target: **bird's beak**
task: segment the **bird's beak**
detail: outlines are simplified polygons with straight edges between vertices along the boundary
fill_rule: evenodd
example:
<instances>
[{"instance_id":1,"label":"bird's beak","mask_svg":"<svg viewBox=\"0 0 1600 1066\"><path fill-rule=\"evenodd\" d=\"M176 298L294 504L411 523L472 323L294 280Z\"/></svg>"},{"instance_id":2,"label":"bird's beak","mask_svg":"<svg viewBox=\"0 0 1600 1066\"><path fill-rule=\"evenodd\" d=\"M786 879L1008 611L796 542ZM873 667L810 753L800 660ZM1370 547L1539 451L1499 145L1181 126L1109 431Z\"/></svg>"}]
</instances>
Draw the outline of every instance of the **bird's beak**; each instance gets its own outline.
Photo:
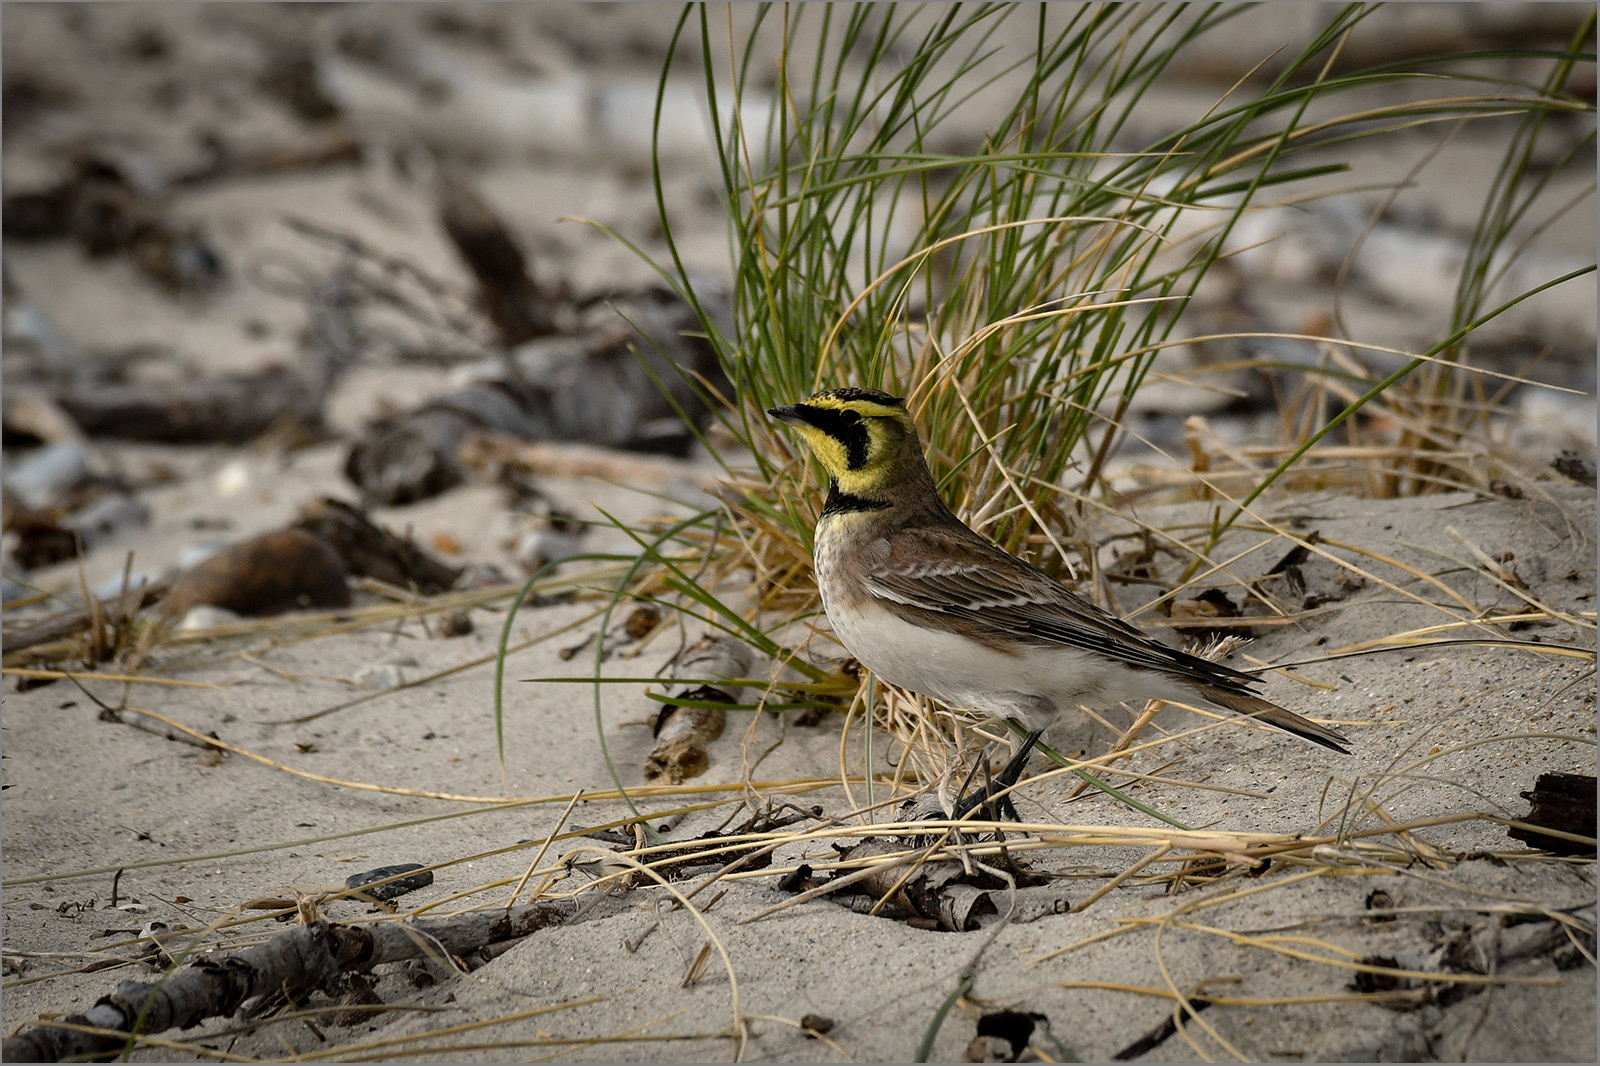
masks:
<instances>
[{"instance_id":1,"label":"bird's beak","mask_svg":"<svg viewBox=\"0 0 1600 1066\"><path fill-rule=\"evenodd\" d=\"M773 417L790 424L807 424L808 420L804 416L805 409L803 405L793 404L778 406L770 409L766 412Z\"/></svg>"}]
</instances>

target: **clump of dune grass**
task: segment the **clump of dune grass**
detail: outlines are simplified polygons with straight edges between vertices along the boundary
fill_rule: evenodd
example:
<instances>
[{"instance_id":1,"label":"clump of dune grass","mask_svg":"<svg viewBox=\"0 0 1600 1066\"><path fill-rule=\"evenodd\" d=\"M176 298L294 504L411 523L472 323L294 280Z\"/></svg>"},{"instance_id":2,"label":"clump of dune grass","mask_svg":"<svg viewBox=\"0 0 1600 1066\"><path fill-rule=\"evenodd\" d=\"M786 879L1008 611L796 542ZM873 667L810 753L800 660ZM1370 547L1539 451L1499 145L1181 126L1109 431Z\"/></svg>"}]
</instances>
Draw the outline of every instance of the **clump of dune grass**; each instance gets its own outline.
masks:
<instances>
[{"instance_id":1,"label":"clump of dune grass","mask_svg":"<svg viewBox=\"0 0 1600 1066\"><path fill-rule=\"evenodd\" d=\"M1482 427L1484 405L1466 402L1474 376L1461 372L1473 330L1528 294L1489 303L1491 284L1531 221L1552 170L1531 162L1553 115L1593 113L1568 87L1595 29L1590 18L1565 50L1533 55L1545 72L1536 84L1507 79L1495 54L1439 55L1363 69L1342 61L1341 50L1373 12L1360 4L1341 9L1311 38L1288 46L1172 131L1140 140L1147 99L1175 62L1249 13L1240 5L835 6L800 5L721 12L702 5L686 8L675 42L697 43L728 213L737 331L726 336L705 320L735 390L723 400L718 428L755 466L733 480L735 529L709 579L749 569L759 603L791 617L813 607L808 544L823 488L817 467L762 412L826 386L867 385L903 395L931 438L929 460L951 506L979 529L1056 574L1095 563L1086 522L1106 494L1108 461L1121 441L1128 406L1162 350L1184 339L1179 323L1246 212L1323 194L1352 142L1483 120L1516 123L1468 256L1447 336L1384 378L1351 361L1310 377L1320 390L1313 417L1284 418L1290 438L1197 480L1224 506L1196 554L1201 556L1263 490L1303 464L1365 469L1368 492L1414 491L1482 480L1463 441ZM691 302L699 298L675 247L669 204L660 208L671 258L662 271ZM975 139L956 117L978 107L994 121ZM1554 170L1592 145L1592 131ZM1342 424L1355 441L1324 438ZM661 85L681 70L669 59Z\"/></svg>"},{"instance_id":2,"label":"clump of dune grass","mask_svg":"<svg viewBox=\"0 0 1600 1066\"><path fill-rule=\"evenodd\" d=\"M1455 373L1475 324L1497 311L1485 302L1505 246L1556 168L1532 167L1533 149L1551 114L1592 110L1566 91L1593 22L1564 51L1544 56L1549 72L1541 84L1518 84L1493 74L1495 55L1438 56L1370 69L1340 69L1339 49L1372 12L1361 5L1340 10L1313 38L1276 56L1270 77L1244 78L1182 128L1140 144L1136 133L1146 96L1176 60L1249 13L1243 6L1075 6L827 7L763 8L737 26L704 6L687 9L678 35L698 42L730 220L737 333L714 336L733 387L721 427L755 456L756 474L740 506L757 529L803 553L819 495L816 470L760 412L827 386L865 384L908 396L913 413L934 432L932 463L955 507L1012 551L1028 545L1047 569L1060 569L1083 497L1101 489L1128 403L1141 385L1242 216L1258 207L1295 200L1307 182L1346 170L1340 146L1426 125L1522 116L1474 238L1447 337L1392 379L1357 382L1335 419L1300 429L1312 441L1423 366L1422 394L1442 397L1468 378ZM1419 428L1471 418L1464 404L1442 402L1409 420L1395 454L1417 450ZM981 106L996 119L976 143L949 129L962 109ZM1421 82L1434 93L1395 93L1398 102L1372 107L1372 90ZM687 298L697 298L687 273L666 267ZM661 205L668 243L673 241L669 205Z\"/></svg>"}]
</instances>

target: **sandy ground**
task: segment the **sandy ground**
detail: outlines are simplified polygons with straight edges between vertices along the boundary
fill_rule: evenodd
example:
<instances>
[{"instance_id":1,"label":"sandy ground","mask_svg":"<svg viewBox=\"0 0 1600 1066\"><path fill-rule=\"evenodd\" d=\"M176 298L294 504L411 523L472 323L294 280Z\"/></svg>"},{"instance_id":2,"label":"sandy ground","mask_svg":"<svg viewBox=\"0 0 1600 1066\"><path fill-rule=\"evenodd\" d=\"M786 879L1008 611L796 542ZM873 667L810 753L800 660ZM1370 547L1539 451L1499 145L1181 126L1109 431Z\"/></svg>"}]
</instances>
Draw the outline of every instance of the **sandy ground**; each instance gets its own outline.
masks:
<instances>
[{"instance_id":1,"label":"sandy ground","mask_svg":"<svg viewBox=\"0 0 1600 1066\"><path fill-rule=\"evenodd\" d=\"M480 609L471 637L431 639L419 621L220 656L172 675L217 688L169 689L88 682L100 699L149 709L301 772L471 797L547 797L541 804L506 811L326 786L234 755L218 764L201 751L98 719L87 696L60 684L7 698L6 943L36 953L18 961L22 978L54 973L79 953L125 942L144 920L200 925L226 918L244 900L332 888L352 872L397 862L442 864L418 904L521 874L573 791L607 783L588 685L508 685L505 779L496 763L487 667L481 666L299 725L274 724L350 700L353 678L371 662L405 662L408 680L457 666L490 652L500 614ZM1494 822L1469 821L1418 831L1416 845L1436 861L1366 866L1339 877L1339 857L1308 883L1291 866L1266 873L1251 897L1202 910L1205 929L1147 927L1036 965L1031 960L1137 917L1180 920L1214 893L1127 887L1086 910L1008 926L978 959L972 1004L1039 1012L1080 1059L1104 1059L1171 1011L1163 1003L1061 986L1083 980L1163 988L1162 965L1178 987L1247 996L1342 994L1353 975L1335 966L1285 959L1209 931L1281 931L1318 938L1360 956L1428 959L1445 931L1493 926L1503 907L1577 907L1594 898L1592 867L1553 859L1495 859L1517 847ZM1356 790L1400 823L1478 810L1516 817L1537 772L1594 770L1593 676L1587 660L1562 658L1537 647L1432 649L1306 666L1270 685L1278 700L1347 731L1355 754L1341 758L1262 729L1214 728L1161 755L1161 776L1239 791L1147 785L1134 794L1187 824L1226 831L1317 833ZM786 897L769 876L735 885L704 918L731 960L741 1013L752 1017L751 1058L881 1060L905 1055L984 937L922 931L820 900L750 926L739 922ZM661 904L643 889L592 922L542 933L479 970L416 993L391 975L379 989L388 1003L448 1005L449 1011L329 1032L330 1041L385 1038L597 995L599 1002L493 1029L493 1041L609 1036L651 1022L650 1035L721 1033L730 1023L734 984L716 960L693 989L678 987L706 932L679 913L637 954L626 949ZM1204 1017L1249 1057L1563 1059L1593 1057L1594 971L1562 973L1542 958L1513 968L1518 977L1563 977L1560 986L1502 987L1450 1006L1402 1013L1367 1004L1218 1008ZM1593 493L1557 489L1549 502L1503 502L1462 494L1401 503L1303 497L1271 506L1272 517L1300 516L1330 544L1359 544L1440 581L1480 609L1515 609L1517 600L1463 561L1446 528L1495 554L1513 549L1531 594L1563 612L1592 606ZM1248 651L1266 661L1292 661L1468 614L1399 568L1362 559L1373 580L1325 616L1263 636ZM752 776L770 782L837 776L837 718L805 728L765 715L736 723L716 746L706 784L737 784L745 775L740 749L776 748ZM649 747L648 704L630 687L609 690L601 711L611 755L631 785ZM1097 798L1066 804L1064 782L1052 778L1028 785L1019 804L1028 821L1127 826L1128 812ZM107 973L14 985L5 996L9 1023L93 998ZM1143 849L1083 848L1037 860L1083 877L1078 900ZM512 656L507 675L518 679L581 674L558 653L593 628L593 622ZM575 1057L721 1058L728 1040L570 1049ZM307 1031L205 1042L236 1054L278 1056L280 1037L304 1052L320 1046ZM517 635L550 633L591 613L585 603L523 613ZM956 1058L973 1034L970 1012L947 1022L935 1055ZM1406 913L1393 924L1365 921L1366 896L1381 886ZM812 1011L835 1019L834 1045L806 1039L790 1024ZM671 646L610 665L621 676L653 673ZM1569 647L1571 629L1545 623L1513 638ZM1336 592L1341 574L1330 563L1307 566L1307 589ZM836 787L790 798L837 812L851 805ZM593 826L623 813L610 803L578 806L572 822ZM726 810L686 818L674 840L717 826ZM820 843L779 851L779 865L829 857ZM119 911L108 909L113 867L152 863L121 874ZM1197 724L1186 712L1167 710L1157 722L1173 732ZM1528 1002L1540 1005L1536 1039L1519 1027ZM415 515L418 529L452 530L446 515ZM315 472L296 468L276 484L297 491ZM1348 830L1374 826L1376 814L1348 814ZM1191 1057L1178 1038L1154 1057ZM363 907L336 902L329 915L354 917ZM1171 525L1196 512L1144 515Z\"/></svg>"},{"instance_id":2,"label":"sandy ground","mask_svg":"<svg viewBox=\"0 0 1600 1066\"><path fill-rule=\"evenodd\" d=\"M1431 819L1381 858L1347 837L1297 861L1182 888L1135 877L1084 907L1091 893L1150 852L1142 847L1081 844L1028 854L1081 910L1018 917L963 934L929 931L820 899L748 922L788 898L771 870L736 881L698 915L670 910L660 890L635 888L462 973L443 963L379 972L376 993L394 1010L354 1024L288 1022L240 1031L228 1020L181 1036L232 1056L357 1058L368 1040L393 1059L894 1060L907 1058L965 974L973 983L940 1027L930 1057L959 1061L987 1011L1035 1012L1048 1022L1033 1043L1050 1056L1104 1061L1174 1014L1168 990L1223 999L1143 1055L1146 1059L1594 1061L1596 970L1565 941L1517 954L1550 921L1507 924L1506 916L1561 912L1594 926L1594 864L1529 852L1486 815L1520 818L1539 773L1595 773L1595 494L1547 470L1558 448L1593 449L1594 398L1526 400L1527 475L1506 496L1463 492L1392 501L1319 494L1270 494L1212 556L1228 562L1205 583L1233 590L1265 574L1291 547L1267 525L1321 536L1301 575L1320 605L1285 626L1258 625L1244 653L1261 663L1304 664L1268 677L1271 698L1346 732L1354 754L1342 758L1274 732L1165 709L1155 723L1166 734L1213 726L1138 755L1131 794L1171 818L1220 833L1345 834ZM594 790L639 785L655 707L638 686L531 680L590 675L593 637L603 594L520 611L506 670L503 765L497 751L491 664L506 601L471 608L472 633L447 639L423 616L328 633L329 624L294 622L163 649L147 670L187 686L93 680L6 691L3 722L4 1028L87 1006L122 979L153 976L143 964L80 973L94 959L134 957L142 924L225 925L213 942L237 946L279 930L247 901L314 897L359 871L403 861L435 866L435 881L400 904L503 901L579 789ZM350 64L340 91L369 152L361 165L231 182L182 194L184 212L206 221L239 275L204 300L160 295L123 260L90 261L68 244L6 247L7 267L28 300L85 350L152 342L170 351L153 373L239 370L293 357L303 306L250 280L250 267L282 255L317 262L278 222L284 212L352 227L462 283L465 275L399 160L407 136L478 162L474 175L547 272L578 289L649 282L649 267L593 230L555 219L587 215L651 245L655 202L631 127L509 132L482 119L469 91L430 113ZM81 73L74 103L6 139L7 189L54 172L66 144L92 136L163 168L193 156L193 131L218 124L242 140L291 136L299 127L245 79L265 39L332 33L329 15L299 8L120 5L5 9L6 72ZM168 573L196 546L274 529L319 494L352 499L338 440L294 451L105 444L100 455L139 488L150 523L116 534L81 562L92 587L122 572ZM894 744L830 714L809 726L785 712L735 715L712 751L704 796L639 800L654 818L686 802L721 801L672 825L683 840L784 800L839 816L866 800L840 773L893 772ZM467 7L466 24L502 28L486 93L516 73L549 90L582 73L617 91L652 79L671 23L638 10L539 5L511 18ZM517 522L498 488L474 484L410 507L374 510L374 520L511 572ZM383 404L406 406L440 389L447 369L386 364L357 367L330 401L334 427L352 433ZM1158 825L1095 793L1069 802L1070 781L1037 764L1017 803L1026 821L1112 827ZM1380 957L1429 974L1465 954L1463 989L1403 1008L1360 1000L1351 963ZM1532 312L1566 384L1593 393L1593 291ZM690 228L690 265L713 272L726 257L702 162L689 151L667 180ZM541 488L579 517L684 515L687 508L597 480L549 478ZM1404 348L1437 332L1437 292L1351 305L1356 326ZM1319 310L1292 258L1262 263L1261 312L1283 326ZM102 718L99 703L154 712L241 749L225 757ZM471 54L472 33L429 28L432 5L343 11L344 26L388 21ZM654 676L679 646L672 625L603 667L610 677ZM1143 505L1136 519L1185 538L1211 516L1206 504ZM1572 224L1550 234L1546 262L1592 253L1593 191ZM1429 232L1460 234L1474 190L1452 187L1429 201ZM139 98L170 67L190 66L171 113L151 121ZM607 825L628 813L611 800L578 803L564 827ZM834 858L821 838L780 848L774 869ZM28 577L67 596L81 580L72 562ZM1431 164L1449 170L1486 150L1465 136ZM1098 751L1110 734L1086 720L1061 743ZM141 60L135 32L154 26L168 61ZM1450 647L1395 648L1397 634L1464 640ZM623 535L598 527L586 549L628 551ZM600 591L610 578L572 562L563 574ZM594 870L578 867L549 890L581 893ZM616 846L579 838L555 842L543 866L576 848ZM1154 630L1134 587L1115 606ZM349 900L325 904L329 918L356 919L369 909ZM808 1013L835 1023L821 1039L799 1029ZM681 465L684 478L714 469L702 455ZM1390 181L1411 163L1370 159ZM1388 638L1382 653L1325 659ZM1543 612L1532 622L1501 617L1533 604ZM1368 913L1381 888L1394 920ZM826 661L837 649L817 635L810 650ZM135 1060L188 1054L144 1048Z\"/></svg>"}]
</instances>

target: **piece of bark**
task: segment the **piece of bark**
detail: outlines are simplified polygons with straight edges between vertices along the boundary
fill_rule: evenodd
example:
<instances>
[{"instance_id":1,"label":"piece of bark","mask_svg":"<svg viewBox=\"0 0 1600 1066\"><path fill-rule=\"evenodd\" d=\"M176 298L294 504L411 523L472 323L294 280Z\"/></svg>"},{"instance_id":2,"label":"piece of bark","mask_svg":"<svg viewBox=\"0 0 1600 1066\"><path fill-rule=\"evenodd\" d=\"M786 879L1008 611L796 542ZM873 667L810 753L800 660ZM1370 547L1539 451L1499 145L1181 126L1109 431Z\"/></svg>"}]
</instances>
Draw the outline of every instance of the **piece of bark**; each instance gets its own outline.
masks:
<instances>
[{"instance_id":1,"label":"piece of bark","mask_svg":"<svg viewBox=\"0 0 1600 1066\"><path fill-rule=\"evenodd\" d=\"M108 537L125 529L142 526L149 521L149 509L129 494L114 491L101 495L63 517L58 510L23 511L19 508L7 508L4 528L17 536L13 556L24 569L37 569L87 553Z\"/></svg>"},{"instance_id":2,"label":"piece of bark","mask_svg":"<svg viewBox=\"0 0 1600 1066\"><path fill-rule=\"evenodd\" d=\"M1596 776L1562 773L1543 773L1537 778L1534 789L1521 792L1522 797L1530 801L1530 813L1522 821L1547 828L1592 838L1596 836ZM1530 845L1556 854L1571 855L1594 855L1596 846L1542 834L1536 830L1513 827L1507 830L1508 835Z\"/></svg>"},{"instance_id":3,"label":"piece of bark","mask_svg":"<svg viewBox=\"0 0 1600 1066\"><path fill-rule=\"evenodd\" d=\"M312 533L333 548L343 558L351 573L430 595L450 589L464 569L448 565L436 559L412 541L375 524L360 510L333 498L322 498L303 507L292 527Z\"/></svg>"},{"instance_id":4,"label":"piece of bark","mask_svg":"<svg viewBox=\"0 0 1600 1066\"><path fill-rule=\"evenodd\" d=\"M65 1023L120 1033L158 1033L171 1028L190 1028L210 1018L234 1014L248 999L285 989L302 992L325 988L336 990L341 973L366 971L379 964L437 955L462 955L487 945L519 938L567 920L577 911L572 901L543 901L435 919L342 926L319 920L278 935L266 943L240 951L205 956L154 983L126 981L86 1012L66 1016ZM6 1039L0 1049L0 1058L7 1062L44 1062L116 1056L126 1043L125 1037L49 1028L48 1022Z\"/></svg>"},{"instance_id":5,"label":"piece of bark","mask_svg":"<svg viewBox=\"0 0 1600 1066\"><path fill-rule=\"evenodd\" d=\"M1143 1035L1113 1055L1112 1061L1132 1061L1139 1058L1158 1047L1178 1031L1178 1019L1175 1012L1170 1014ZM1190 995L1181 1012L1185 1021L1193 1021L1197 1014L1212 1005L1209 999L1196 995Z\"/></svg>"},{"instance_id":6,"label":"piece of bark","mask_svg":"<svg viewBox=\"0 0 1600 1066\"><path fill-rule=\"evenodd\" d=\"M360 890L375 901L386 902L430 885L434 882L434 873L419 863L405 863L381 867L348 876L344 884L347 889Z\"/></svg>"},{"instance_id":7,"label":"piece of bark","mask_svg":"<svg viewBox=\"0 0 1600 1066\"><path fill-rule=\"evenodd\" d=\"M7 531L15 536L15 542L11 553L17 564L26 570L34 570L77 557L82 552L82 545L75 533L63 525L58 512L48 510L40 511L27 511L13 507L6 510L4 525Z\"/></svg>"},{"instance_id":8,"label":"piece of bark","mask_svg":"<svg viewBox=\"0 0 1600 1066\"><path fill-rule=\"evenodd\" d=\"M655 746L647 757L644 772L647 781L665 778L675 785L705 772L709 765L708 746L725 728L726 711L720 708L682 706L670 703L663 705L654 722ZM673 671L676 676L715 679L748 677L752 656L749 646L728 636L707 634L680 655ZM738 704L743 686L698 681L679 686L668 694L671 699Z\"/></svg>"},{"instance_id":9,"label":"piece of bark","mask_svg":"<svg viewBox=\"0 0 1600 1066\"><path fill-rule=\"evenodd\" d=\"M554 300L535 283L522 253L506 227L479 194L463 181L445 174L439 179L438 206L442 225L476 279L485 312L497 330L501 343L508 349L557 331L552 311Z\"/></svg>"},{"instance_id":10,"label":"piece of bark","mask_svg":"<svg viewBox=\"0 0 1600 1066\"><path fill-rule=\"evenodd\" d=\"M316 534L294 528L274 531L224 548L196 564L180 577L162 606L163 617L175 621L196 605L208 604L244 615L263 615L301 607L342 607L350 604L349 571L340 555Z\"/></svg>"},{"instance_id":11,"label":"piece of bark","mask_svg":"<svg viewBox=\"0 0 1600 1066\"><path fill-rule=\"evenodd\" d=\"M157 384L114 384L68 388L53 395L54 402L89 436L175 443L246 443L278 422L316 422L320 417L320 400L314 387L302 374L284 367L270 367L262 371L179 383Z\"/></svg>"},{"instance_id":12,"label":"piece of bark","mask_svg":"<svg viewBox=\"0 0 1600 1066\"><path fill-rule=\"evenodd\" d=\"M172 293L202 292L215 288L227 275L222 258L199 223L174 218L150 187L130 179L124 168L112 159L90 156L78 161L76 173L66 180L46 189L10 193L3 200L3 232L7 238L22 241L39 241L70 237L92 258L126 254L142 272Z\"/></svg>"},{"instance_id":13,"label":"piece of bark","mask_svg":"<svg viewBox=\"0 0 1600 1066\"><path fill-rule=\"evenodd\" d=\"M1032 921L1050 914L1064 913L1071 908L1064 890L1011 862L1012 882L975 868L970 872L961 862L950 860L923 863L909 879L905 877L906 867L919 859L920 853L908 851L906 840L868 836L848 848L839 848L841 858L855 861L899 854L897 861L839 874L834 880L847 882L836 889L841 896L867 896L869 908L882 898L885 902L881 914L906 920L922 928L959 932L980 928L984 920L1008 910L1013 920Z\"/></svg>"},{"instance_id":14,"label":"piece of bark","mask_svg":"<svg viewBox=\"0 0 1600 1066\"><path fill-rule=\"evenodd\" d=\"M976 1027L977 1035L967 1049L966 1062L1018 1062L1029 1049L1029 1044L1037 1027L1042 1023L1048 1024L1047 1016L1039 1013L1008 1010L997 1010L980 1015Z\"/></svg>"},{"instance_id":15,"label":"piece of bark","mask_svg":"<svg viewBox=\"0 0 1600 1066\"><path fill-rule=\"evenodd\" d=\"M1596 464L1577 452L1569 450L1563 450L1550 465L1560 474L1583 486L1595 488L1597 483Z\"/></svg>"},{"instance_id":16,"label":"piece of bark","mask_svg":"<svg viewBox=\"0 0 1600 1066\"><path fill-rule=\"evenodd\" d=\"M905 867L915 860L914 855L897 862L876 867L872 873L850 885L846 892L878 898L886 897L904 915L931 923L931 927L947 931L968 931L977 927L979 916L997 913L991 894L992 884L976 885L968 882L965 869L959 862L949 860L924 864L912 878L905 879ZM841 859L863 859L904 851L907 845L901 840L868 837L841 853Z\"/></svg>"}]
</instances>

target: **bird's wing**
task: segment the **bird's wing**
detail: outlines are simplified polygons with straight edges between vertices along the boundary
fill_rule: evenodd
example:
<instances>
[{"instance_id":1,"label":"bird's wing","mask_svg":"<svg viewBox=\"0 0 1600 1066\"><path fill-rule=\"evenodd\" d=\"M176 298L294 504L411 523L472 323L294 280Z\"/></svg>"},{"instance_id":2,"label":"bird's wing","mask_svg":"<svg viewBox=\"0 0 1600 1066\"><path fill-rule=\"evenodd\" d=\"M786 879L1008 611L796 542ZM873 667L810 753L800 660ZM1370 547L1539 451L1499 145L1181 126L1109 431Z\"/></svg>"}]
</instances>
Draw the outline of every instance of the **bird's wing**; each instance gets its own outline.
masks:
<instances>
[{"instance_id":1,"label":"bird's wing","mask_svg":"<svg viewBox=\"0 0 1600 1066\"><path fill-rule=\"evenodd\" d=\"M1254 677L1165 646L1076 594L1039 569L1011 555L972 531L924 527L898 530L887 538L887 551L880 551L862 576L863 584L885 607L919 623L961 629L980 639L1015 641L1038 647L1066 645L1106 655L1135 667L1153 669L1240 692Z\"/></svg>"}]
</instances>

